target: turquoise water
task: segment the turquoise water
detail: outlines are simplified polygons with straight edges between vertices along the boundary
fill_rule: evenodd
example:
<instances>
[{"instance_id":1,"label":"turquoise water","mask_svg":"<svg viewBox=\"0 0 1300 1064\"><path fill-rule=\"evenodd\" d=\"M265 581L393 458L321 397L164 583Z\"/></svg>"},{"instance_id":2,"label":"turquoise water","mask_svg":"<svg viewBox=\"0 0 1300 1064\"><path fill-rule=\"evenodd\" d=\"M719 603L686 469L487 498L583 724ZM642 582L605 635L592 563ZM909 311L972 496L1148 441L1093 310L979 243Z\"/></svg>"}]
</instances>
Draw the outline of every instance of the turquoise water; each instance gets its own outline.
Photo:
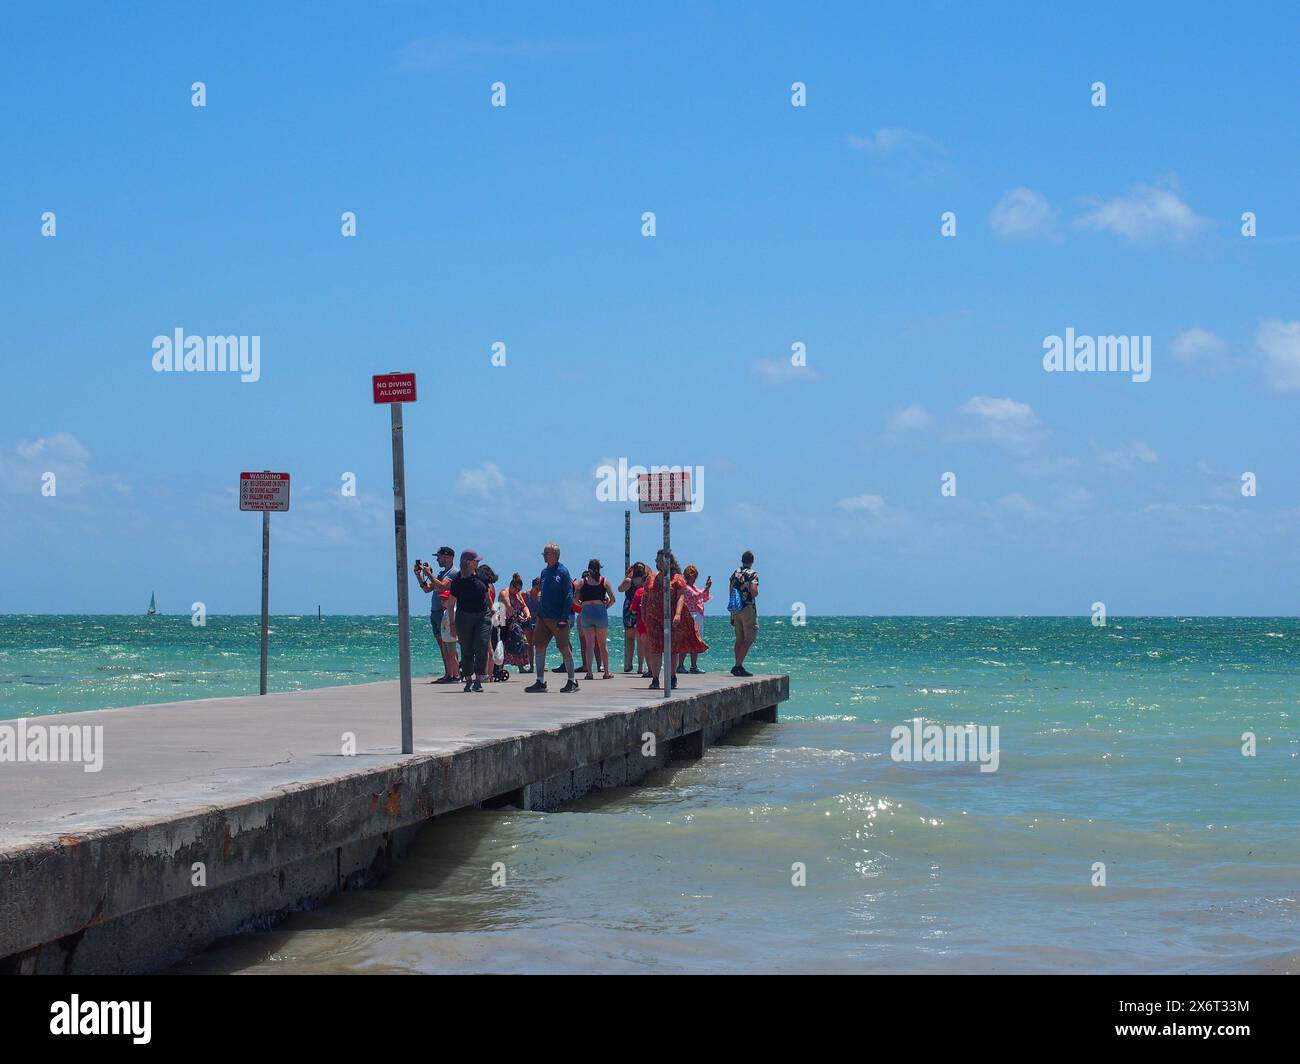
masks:
<instances>
[{"instance_id":1,"label":"turquoise water","mask_svg":"<svg viewBox=\"0 0 1300 1064\"><path fill-rule=\"evenodd\" d=\"M554 814L467 812L430 824L411 858L378 889L343 896L273 932L239 937L186 967L214 971L1300 971L1300 746L1297 619L1114 619L1097 629L1085 618L811 618L805 628L765 617L750 668L791 674L791 696L776 727L749 728L696 762L658 774L649 786L596 794ZM257 619L215 618L195 629L187 618L0 618L0 717L255 691L257 680ZM277 618L273 620L272 690L360 682L394 676L396 631L392 618ZM940 723L999 726L1001 762L992 774L967 763L898 764L890 759L890 728L919 716ZM709 618L707 668L730 664L727 620ZM426 624L414 628L415 659L429 670L433 651ZM491 885L493 863L507 865L507 886ZM1094 862L1105 862L1107 886L1091 886ZM1246 731L1256 734L1257 756L1241 755ZM793 864L806 867L807 886L791 885Z\"/></svg>"}]
</instances>

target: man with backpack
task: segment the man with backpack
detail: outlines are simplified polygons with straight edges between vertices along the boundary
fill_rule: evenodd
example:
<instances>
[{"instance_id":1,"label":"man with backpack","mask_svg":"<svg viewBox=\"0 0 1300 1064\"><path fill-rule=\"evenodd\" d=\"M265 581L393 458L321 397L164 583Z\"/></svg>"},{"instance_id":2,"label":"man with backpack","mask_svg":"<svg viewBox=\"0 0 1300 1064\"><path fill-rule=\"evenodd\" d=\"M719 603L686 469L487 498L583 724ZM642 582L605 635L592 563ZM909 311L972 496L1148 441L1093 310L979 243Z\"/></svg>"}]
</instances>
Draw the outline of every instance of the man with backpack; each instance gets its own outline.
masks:
<instances>
[{"instance_id":1,"label":"man with backpack","mask_svg":"<svg viewBox=\"0 0 1300 1064\"><path fill-rule=\"evenodd\" d=\"M747 550L742 554L740 566L730 576L728 609L735 634L734 665L730 674L740 677L748 677L753 675L744 669L744 659L756 639L758 626L755 600L759 591L759 575L752 567L754 559L753 552Z\"/></svg>"}]
</instances>

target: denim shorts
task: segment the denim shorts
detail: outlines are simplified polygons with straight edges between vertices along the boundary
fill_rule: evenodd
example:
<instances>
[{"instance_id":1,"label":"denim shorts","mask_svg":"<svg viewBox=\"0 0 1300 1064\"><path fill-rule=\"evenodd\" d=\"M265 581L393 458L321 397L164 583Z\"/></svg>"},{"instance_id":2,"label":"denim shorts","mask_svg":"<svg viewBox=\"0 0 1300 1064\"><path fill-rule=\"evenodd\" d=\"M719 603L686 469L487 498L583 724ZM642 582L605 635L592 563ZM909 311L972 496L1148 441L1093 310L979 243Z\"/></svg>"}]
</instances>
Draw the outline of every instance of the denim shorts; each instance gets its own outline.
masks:
<instances>
[{"instance_id":1,"label":"denim shorts","mask_svg":"<svg viewBox=\"0 0 1300 1064\"><path fill-rule=\"evenodd\" d=\"M607 607L599 602L590 602L583 604L579 618L579 628L608 629L609 625Z\"/></svg>"}]
</instances>

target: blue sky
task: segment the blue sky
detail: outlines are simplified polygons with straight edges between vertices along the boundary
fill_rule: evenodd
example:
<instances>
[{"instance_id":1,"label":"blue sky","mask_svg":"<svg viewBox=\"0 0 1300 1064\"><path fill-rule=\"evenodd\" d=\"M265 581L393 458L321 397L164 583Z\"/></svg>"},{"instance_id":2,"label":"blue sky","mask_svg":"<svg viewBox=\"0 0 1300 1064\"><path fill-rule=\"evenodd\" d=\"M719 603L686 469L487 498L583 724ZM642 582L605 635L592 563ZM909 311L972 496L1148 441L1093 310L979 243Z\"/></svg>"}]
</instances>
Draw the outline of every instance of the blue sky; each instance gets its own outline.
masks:
<instances>
[{"instance_id":1,"label":"blue sky","mask_svg":"<svg viewBox=\"0 0 1300 1064\"><path fill-rule=\"evenodd\" d=\"M678 553L721 581L747 546L758 555L764 613L940 613L1142 613L1295 614L1300 558L1300 228L1294 12L1285 5L1241 5L1225 16L1177 8L825 4L384 5L52 6L6 16L0 51L0 284L5 292L0 403L0 612L140 612L154 589L164 611L255 612L259 599L259 518L236 510L239 471L270 468L294 474L294 511L273 519L273 611L384 612L394 609L388 411L370 404L371 373L415 370L422 398L406 411L412 557L471 544L503 572L537 570L541 543L556 538L579 569L591 554L621 565L623 504L597 502L595 469L609 460L703 467L704 509L674 521ZM152 339L174 331L261 337L261 380L152 371ZM1151 336L1152 378L1043 371L1043 339L1065 333ZM634 556L652 555L659 520L633 515ZM357 237L340 236L341 212L356 211ZM942 212L956 212L957 236L940 236ZM42 496L42 473L57 473L58 496ZM1258 236L1241 235L1242 212L1256 213ZM357 474L357 497L340 494L343 473ZM643 211L656 212L656 236L641 236ZM205 82L206 107L191 106L192 82ZM40 235L44 211L56 213L57 236ZM940 495L942 473L956 473L957 495ZM507 107L490 106L495 81L506 84ZM1091 106L1093 82L1106 83L1106 107ZM793 343L806 344L807 366L789 364ZM806 84L806 107L791 106L793 82ZM1257 495L1241 495L1242 473L1256 474ZM490 364L495 341L506 343L506 366Z\"/></svg>"}]
</instances>

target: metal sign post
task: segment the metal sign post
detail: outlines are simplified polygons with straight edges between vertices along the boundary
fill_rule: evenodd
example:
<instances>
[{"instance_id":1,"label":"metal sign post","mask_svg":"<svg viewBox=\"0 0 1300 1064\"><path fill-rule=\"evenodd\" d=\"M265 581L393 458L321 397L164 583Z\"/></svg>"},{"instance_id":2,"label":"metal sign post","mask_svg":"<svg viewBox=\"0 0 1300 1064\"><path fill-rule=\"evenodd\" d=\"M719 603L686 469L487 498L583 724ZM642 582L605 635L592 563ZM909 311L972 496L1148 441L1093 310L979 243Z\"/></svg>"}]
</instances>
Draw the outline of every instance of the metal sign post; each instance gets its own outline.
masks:
<instances>
[{"instance_id":1,"label":"metal sign post","mask_svg":"<svg viewBox=\"0 0 1300 1064\"><path fill-rule=\"evenodd\" d=\"M288 512L290 505L290 473L241 472L240 487L240 511L260 511L262 515L262 565L260 663L260 695L267 695L268 689L270 512Z\"/></svg>"},{"instance_id":2,"label":"metal sign post","mask_svg":"<svg viewBox=\"0 0 1300 1064\"><path fill-rule=\"evenodd\" d=\"M665 699L670 696L672 685L673 665L671 591L672 575L670 559L670 512L666 510L662 514L663 524L663 544L665 571L661 578L663 585L664 655L662 665L662 684Z\"/></svg>"},{"instance_id":3,"label":"metal sign post","mask_svg":"<svg viewBox=\"0 0 1300 1064\"><path fill-rule=\"evenodd\" d=\"M688 511L691 505L690 471L667 471L638 475L638 494L639 512L646 513L660 512L663 517L663 553L665 570L661 575L664 596L662 685L664 699L671 696L673 667L671 587L672 582L670 526L670 513Z\"/></svg>"},{"instance_id":4,"label":"metal sign post","mask_svg":"<svg viewBox=\"0 0 1300 1064\"><path fill-rule=\"evenodd\" d=\"M270 511L262 511L262 560L260 667L260 695L266 695L268 691L269 610L269 560L270 538Z\"/></svg>"},{"instance_id":5,"label":"metal sign post","mask_svg":"<svg viewBox=\"0 0 1300 1064\"><path fill-rule=\"evenodd\" d=\"M624 574L626 574L631 565L630 558L630 520L631 510L625 510L625 555Z\"/></svg>"},{"instance_id":6,"label":"metal sign post","mask_svg":"<svg viewBox=\"0 0 1300 1064\"><path fill-rule=\"evenodd\" d=\"M392 373L372 377L374 404L390 404L392 444L394 511L399 639L399 662L402 753L413 753L413 736L408 587L403 428L403 403L417 401L415 374Z\"/></svg>"}]
</instances>

